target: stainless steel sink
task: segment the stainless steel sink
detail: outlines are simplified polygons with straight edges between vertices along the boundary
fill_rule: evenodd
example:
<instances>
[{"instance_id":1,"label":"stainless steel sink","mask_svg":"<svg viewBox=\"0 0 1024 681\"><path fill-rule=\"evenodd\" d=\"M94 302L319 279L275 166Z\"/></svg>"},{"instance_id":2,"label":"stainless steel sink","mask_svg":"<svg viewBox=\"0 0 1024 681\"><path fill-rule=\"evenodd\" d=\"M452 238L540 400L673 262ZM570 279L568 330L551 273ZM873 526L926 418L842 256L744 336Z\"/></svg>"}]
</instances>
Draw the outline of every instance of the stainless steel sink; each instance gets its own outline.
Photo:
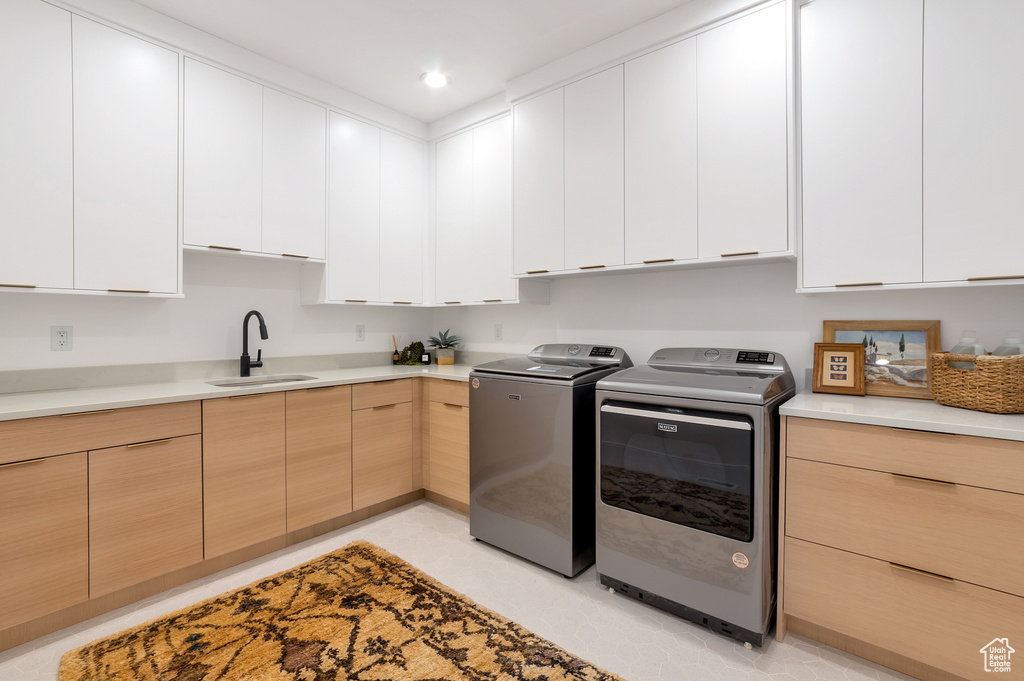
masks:
<instances>
[{"instance_id":1,"label":"stainless steel sink","mask_svg":"<svg viewBox=\"0 0 1024 681\"><path fill-rule=\"evenodd\" d=\"M268 375L233 378L216 380L207 382L208 384L219 387L256 387L275 384L291 382L298 382L317 379L313 376L293 374L283 374L281 375Z\"/></svg>"}]
</instances>

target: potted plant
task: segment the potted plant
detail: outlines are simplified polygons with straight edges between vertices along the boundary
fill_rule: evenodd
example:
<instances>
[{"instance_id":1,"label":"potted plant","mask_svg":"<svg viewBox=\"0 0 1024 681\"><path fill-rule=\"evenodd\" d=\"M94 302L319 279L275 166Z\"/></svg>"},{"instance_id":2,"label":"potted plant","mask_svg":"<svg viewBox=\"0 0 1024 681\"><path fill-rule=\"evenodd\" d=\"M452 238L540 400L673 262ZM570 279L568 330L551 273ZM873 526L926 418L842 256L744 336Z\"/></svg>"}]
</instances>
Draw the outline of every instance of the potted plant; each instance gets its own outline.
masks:
<instances>
[{"instance_id":1,"label":"potted plant","mask_svg":"<svg viewBox=\"0 0 1024 681\"><path fill-rule=\"evenodd\" d=\"M454 358L455 346L461 342L461 338L454 334L450 334L450 329L443 332L439 332L439 336L431 336L428 341L431 347L436 348L435 356L437 365L448 364L454 364Z\"/></svg>"}]
</instances>

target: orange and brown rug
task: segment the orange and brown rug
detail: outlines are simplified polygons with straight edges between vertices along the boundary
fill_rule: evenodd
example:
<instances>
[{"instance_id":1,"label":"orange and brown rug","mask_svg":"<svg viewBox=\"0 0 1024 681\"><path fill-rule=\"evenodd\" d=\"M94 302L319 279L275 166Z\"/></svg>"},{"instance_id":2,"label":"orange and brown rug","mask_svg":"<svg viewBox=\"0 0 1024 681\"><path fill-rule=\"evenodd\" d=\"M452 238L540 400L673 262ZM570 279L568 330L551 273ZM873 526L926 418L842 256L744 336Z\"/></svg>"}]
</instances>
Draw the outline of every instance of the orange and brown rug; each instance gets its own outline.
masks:
<instances>
[{"instance_id":1,"label":"orange and brown rug","mask_svg":"<svg viewBox=\"0 0 1024 681\"><path fill-rule=\"evenodd\" d=\"M339 550L279 574L207 600L66 653L60 664L59 681L365 681L515 681L618 681L622 680L580 659L446 587L395 556L367 542L357 541Z\"/></svg>"}]
</instances>

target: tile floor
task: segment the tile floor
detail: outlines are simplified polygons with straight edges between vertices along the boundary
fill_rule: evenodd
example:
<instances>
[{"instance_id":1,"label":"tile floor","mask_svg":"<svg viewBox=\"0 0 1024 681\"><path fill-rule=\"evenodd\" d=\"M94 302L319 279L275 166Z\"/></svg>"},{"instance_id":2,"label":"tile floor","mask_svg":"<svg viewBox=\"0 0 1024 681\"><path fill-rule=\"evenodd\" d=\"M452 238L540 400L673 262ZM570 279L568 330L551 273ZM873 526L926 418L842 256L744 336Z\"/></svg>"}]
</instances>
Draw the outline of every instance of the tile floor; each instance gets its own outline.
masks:
<instances>
[{"instance_id":1,"label":"tile floor","mask_svg":"<svg viewBox=\"0 0 1024 681\"><path fill-rule=\"evenodd\" d=\"M911 678L791 633L781 645L772 639L762 649L747 649L732 640L631 599L610 593L598 583L593 567L571 580L473 540L468 533L468 517L423 500L116 610L4 652L0 652L0 681L55 681L60 658L65 651L187 605L307 561L358 539L366 539L397 555L447 585L576 654L630 681L905 681Z\"/></svg>"}]
</instances>

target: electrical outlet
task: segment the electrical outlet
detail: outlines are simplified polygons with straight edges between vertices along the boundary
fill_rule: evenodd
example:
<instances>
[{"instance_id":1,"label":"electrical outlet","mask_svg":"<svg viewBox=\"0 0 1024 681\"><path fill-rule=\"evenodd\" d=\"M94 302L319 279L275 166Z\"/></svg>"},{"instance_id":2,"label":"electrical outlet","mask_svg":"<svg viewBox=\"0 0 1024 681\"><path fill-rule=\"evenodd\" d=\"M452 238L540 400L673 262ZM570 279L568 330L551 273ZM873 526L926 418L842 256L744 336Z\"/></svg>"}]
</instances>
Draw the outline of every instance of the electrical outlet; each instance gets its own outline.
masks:
<instances>
[{"instance_id":1,"label":"electrical outlet","mask_svg":"<svg viewBox=\"0 0 1024 681\"><path fill-rule=\"evenodd\" d=\"M357 324L355 328L355 341L365 341L365 324Z\"/></svg>"},{"instance_id":2,"label":"electrical outlet","mask_svg":"<svg viewBox=\"0 0 1024 681\"><path fill-rule=\"evenodd\" d=\"M73 327L69 326L51 326L51 351L71 351L73 348Z\"/></svg>"},{"instance_id":3,"label":"electrical outlet","mask_svg":"<svg viewBox=\"0 0 1024 681\"><path fill-rule=\"evenodd\" d=\"M494 341L503 341L503 331L502 324L494 324Z\"/></svg>"}]
</instances>

